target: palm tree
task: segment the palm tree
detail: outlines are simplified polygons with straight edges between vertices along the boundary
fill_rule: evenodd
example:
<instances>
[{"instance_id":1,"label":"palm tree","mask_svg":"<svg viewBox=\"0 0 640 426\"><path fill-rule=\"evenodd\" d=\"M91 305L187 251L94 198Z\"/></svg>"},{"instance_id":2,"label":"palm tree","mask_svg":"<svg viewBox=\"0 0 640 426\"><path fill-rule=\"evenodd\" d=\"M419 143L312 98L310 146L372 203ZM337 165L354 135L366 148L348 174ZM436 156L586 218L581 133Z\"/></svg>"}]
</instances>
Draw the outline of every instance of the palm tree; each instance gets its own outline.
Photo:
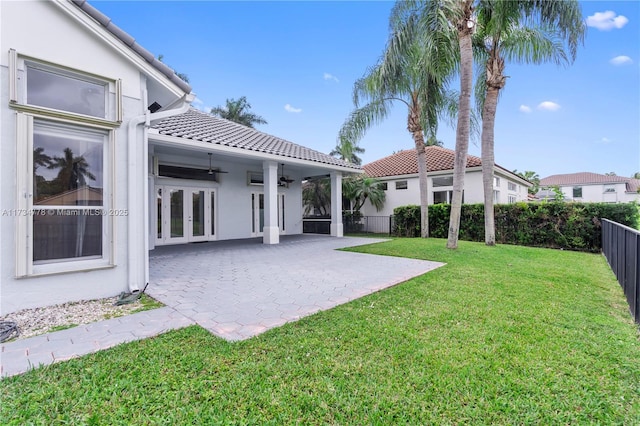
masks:
<instances>
[{"instance_id":1,"label":"palm tree","mask_svg":"<svg viewBox=\"0 0 640 426\"><path fill-rule=\"evenodd\" d=\"M636 174L635 172L633 176L630 176L635 179L640 179L640 172L636 172Z\"/></svg>"},{"instance_id":2,"label":"palm tree","mask_svg":"<svg viewBox=\"0 0 640 426\"><path fill-rule=\"evenodd\" d=\"M317 213L322 216L327 216L330 214L331 198L331 184L329 178L323 178L319 179L313 179L309 180L303 184L303 191L302 195L303 199L304 211L305 216L309 215L313 209Z\"/></svg>"},{"instance_id":3,"label":"palm tree","mask_svg":"<svg viewBox=\"0 0 640 426\"><path fill-rule=\"evenodd\" d=\"M344 138L340 138L340 142L330 153L331 156L335 156L343 160L351 163L357 165L362 165L362 159L356 154L361 154L365 152L364 148L359 147L357 143L352 143L349 139L342 137Z\"/></svg>"},{"instance_id":4,"label":"palm tree","mask_svg":"<svg viewBox=\"0 0 640 426\"><path fill-rule=\"evenodd\" d=\"M383 208L386 196L382 183L377 179L359 175L353 177L349 177L343 180L343 197L344 197L351 201L353 211L359 212L367 199L369 199L370 203L379 211Z\"/></svg>"},{"instance_id":5,"label":"palm tree","mask_svg":"<svg viewBox=\"0 0 640 426\"><path fill-rule=\"evenodd\" d=\"M76 189L80 187L86 186L86 179L96 180L95 176L89 171L90 166L83 156L75 157L70 147L68 147L63 150L64 156L62 157L56 156L52 158L51 162L47 167L50 169L60 169L57 176L54 180L54 183L60 192L64 191Z\"/></svg>"},{"instance_id":6,"label":"palm tree","mask_svg":"<svg viewBox=\"0 0 640 426\"><path fill-rule=\"evenodd\" d=\"M444 142L438 139L437 138L435 135L432 135L428 137L425 143L426 146L437 146L442 147L444 146Z\"/></svg>"},{"instance_id":7,"label":"palm tree","mask_svg":"<svg viewBox=\"0 0 640 426\"><path fill-rule=\"evenodd\" d=\"M512 172L518 175L532 183L534 183L532 187L528 188L528 194L535 194L539 191L540 177L535 171L531 171L519 172L516 169Z\"/></svg>"},{"instance_id":8,"label":"palm tree","mask_svg":"<svg viewBox=\"0 0 640 426\"><path fill-rule=\"evenodd\" d=\"M565 41L571 53L571 61L574 61L578 43L584 38L585 26L577 0L568 0L556 3L555 7L551 8L541 3L536 4L528 0L497 1L493 0L480 0L477 15L479 29L476 39L476 54L484 69L476 86L483 121L481 138L482 142L481 152L484 194L485 232L485 243L490 246L495 244L494 197L493 193L494 145L494 133L496 109L500 91L504 88L507 78L504 74L505 60L521 63L532 63L537 64L548 61L553 61L558 64L570 61L564 46Z\"/></svg>"},{"instance_id":9,"label":"palm tree","mask_svg":"<svg viewBox=\"0 0 640 426\"><path fill-rule=\"evenodd\" d=\"M426 155L423 131L430 135L435 135L437 129L438 117L451 111L454 103L451 93L445 90L453 70L455 54L452 53L451 42L447 32L421 30L415 11L402 2L397 2L391 20L392 33L385 50L377 65L370 69L365 76L357 81L354 86L353 96L356 109L352 112L340 131L340 139L344 137L350 140L359 140L370 127L386 118L393 104L397 102L404 104L407 108L407 129L412 135L417 153L421 207L421 237L428 237L428 200Z\"/></svg>"},{"instance_id":10,"label":"palm tree","mask_svg":"<svg viewBox=\"0 0 640 426\"><path fill-rule=\"evenodd\" d=\"M458 103L458 120L456 128L456 144L454 162L453 191L451 205L447 249L457 249L458 241L464 182L470 134L471 116L471 108L470 103L472 87L473 69L472 35L475 25L472 16L474 9L472 0L454 0L446 9L446 17L456 30L459 43L459 59L460 91Z\"/></svg>"},{"instance_id":11,"label":"palm tree","mask_svg":"<svg viewBox=\"0 0 640 426\"><path fill-rule=\"evenodd\" d=\"M257 124L267 124L267 121L262 117L248 111L251 107L244 95L238 99L227 99L225 108L220 106L211 109L209 113L220 117L243 125L252 128Z\"/></svg>"},{"instance_id":12,"label":"palm tree","mask_svg":"<svg viewBox=\"0 0 640 426\"><path fill-rule=\"evenodd\" d=\"M43 196L41 189L45 189L44 186L46 186L47 180L42 176L37 174L38 167L43 167L47 168L52 164L52 159L49 155L45 154L43 147L38 147L34 149L33 158L33 184L34 198L37 202L42 194Z\"/></svg>"}]
</instances>

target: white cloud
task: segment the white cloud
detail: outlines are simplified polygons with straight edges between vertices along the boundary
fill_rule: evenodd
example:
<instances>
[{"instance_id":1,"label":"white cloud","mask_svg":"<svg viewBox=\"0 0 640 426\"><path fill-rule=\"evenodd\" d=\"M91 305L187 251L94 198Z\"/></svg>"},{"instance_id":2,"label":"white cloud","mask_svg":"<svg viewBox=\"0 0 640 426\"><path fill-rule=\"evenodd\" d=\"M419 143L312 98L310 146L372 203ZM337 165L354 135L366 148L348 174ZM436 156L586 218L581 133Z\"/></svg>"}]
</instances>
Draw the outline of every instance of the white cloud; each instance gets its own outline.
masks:
<instances>
[{"instance_id":1,"label":"white cloud","mask_svg":"<svg viewBox=\"0 0 640 426\"><path fill-rule=\"evenodd\" d=\"M587 26L594 27L602 31L607 31L615 28L619 29L625 26L628 22L628 20L625 16L621 15L616 16L616 13L612 11L606 11L604 12L597 12L593 15L588 17L586 21Z\"/></svg>"},{"instance_id":2,"label":"white cloud","mask_svg":"<svg viewBox=\"0 0 640 426\"><path fill-rule=\"evenodd\" d=\"M542 110L552 111L556 111L560 109L560 105L556 103L549 101L545 101L540 103L537 107L537 109Z\"/></svg>"},{"instance_id":3,"label":"white cloud","mask_svg":"<svg viewBox=\"0 0 640 426\"><path fill-rule=\"evenodd\" d=\"M612 64L618 66L620 65L631 64L633 63L633 60L628 56L622 55L612 58L609 62Z\"/></svg>"},{"instance_id":4,"label":"white cloud","mask_svg":"<svg viewBox=\"0 0 640 426\"><path fill-rule=\"evenodd\" d=\"M529 113L533 111L532 110L529 106L522 104L524 105L520 105L519 110L520 111L525 113Z\"/></svg>"},{"instance_id":5,"label":"white cloud","mask_svg":"<svg viewBox=\"0 0 640 426\"><path fill-rule=\"evenodd\" d=\"M612 140L606 137L604 137L599 141L606 144L613 142Z\"/></svg>"},{"instance_id":6,"label":"white cloud","mask_svg":"<svg viewBox=\"0 0 640 426\"><path fill-rule=\"evenodd\" d=\"M339 82L339 79L335 76L329 73L325 72L323 75L324 80L332 80L336 82Z\"/></svg>"},{"instance_id":7,"label":"white cloud","mask_svg":"<svg viewBox=\"0 0 640 426\"><path fill-rule=\"evenodd\" d=\"M295 108L289 104L286 104L284 107L284 109L288 112L294 113L298 113L302 112L302 109L298 108Z\"/></svg>"}]
</instances>

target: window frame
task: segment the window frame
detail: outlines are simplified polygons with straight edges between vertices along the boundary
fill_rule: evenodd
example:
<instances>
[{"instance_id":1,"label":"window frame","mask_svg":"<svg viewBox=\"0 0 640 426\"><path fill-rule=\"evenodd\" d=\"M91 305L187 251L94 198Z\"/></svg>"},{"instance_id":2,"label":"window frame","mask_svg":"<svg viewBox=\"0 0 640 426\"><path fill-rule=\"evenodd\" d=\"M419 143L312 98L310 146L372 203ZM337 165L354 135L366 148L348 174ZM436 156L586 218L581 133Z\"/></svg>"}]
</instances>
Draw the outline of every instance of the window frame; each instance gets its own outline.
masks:
<instances>
[{"instance_id":1,"label":"window frame","mask_svg":"<svg viewBox=\"0 0 640 426\"><path fill-rule=\"evenodd\" d=\"M127 216L127 210L115 210L115 129L121 126L122 118L122 99L121 80L109 78L78 70L26 55L18 54L14 48L9 50L9 107L16 111L16 215L15 219L16 231L16 265L15 274L17 278L109 268L115 266L116 229L115 216ZM34 208L34 160L33 156L35 129L39 121L62 131L67 130L70 134L74 132L102 135L102 207L92 206L91 210L101 210L102 217L101 232L101 255L74 258L50 259L34 262L34 213L46 210L39 207ZM105 82L105 118L97 117L53 108L26 104L26 64L37 64L52 72L90 82L96 81ZM79 210L90 210L75 206L62 209ZM53 210L60 210L57 206L53 206Z\"/></svg>"},{"instance_id":2,"label":"window frame","mask_svg":"<svg viewBox=\"0 0 640 426\"><path fill-rule=\"evenodd\" d=\"M122 79L115 79L75 69L30 56L21 54L14 49L9 49L9 103L10 107L22 112L62 119L71 120L101 126L107 126L111 128L119 127L123 119L122 94ZM27 84L26 77L28 64L33 64L35 68L83 81L104 83L106 85L105 118L98 117L42 106L27 104ZM112 106L110 100L113 96ZM110 114L113 119L108 118Z\"/></svg>"},{"instance_id":3,"label":"window frame","mask_svg":"<svg viewBox=\"0 0 640 426\"><path fill-rule=\"evenodd\" d=\"M400 181L395 181L395 190L407 190L408 188L408 181L406 180L398 180Z\"/></svg>"},{"instance_id":4,"label":"window frame","mask_svg":"<svg viewBox=\"0 0 640 426\"><path fill-rule=\"evenodd\" d=\"M582 198L583 196L583 187L581 186L574 186L572 189L572 197L575 198ZM575 195L578 193L580 195Z\"/></svg>"}]
</instances>

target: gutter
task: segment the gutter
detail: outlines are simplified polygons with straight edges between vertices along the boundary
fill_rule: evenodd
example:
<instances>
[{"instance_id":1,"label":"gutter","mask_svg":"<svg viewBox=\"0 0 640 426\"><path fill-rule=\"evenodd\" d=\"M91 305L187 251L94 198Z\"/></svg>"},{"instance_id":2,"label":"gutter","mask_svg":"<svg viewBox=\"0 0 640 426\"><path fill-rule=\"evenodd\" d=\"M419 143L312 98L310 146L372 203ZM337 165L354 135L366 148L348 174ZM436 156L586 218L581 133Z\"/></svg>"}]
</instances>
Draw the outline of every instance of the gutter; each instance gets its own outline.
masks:
<instances>
[{"instance_id":1,"label":"gutter","mask_svg":"<svg viewBox=\"0 0 640 426\"><path fill-rule=\"evenodd\" d=\"M158 121L173 116L183 114L190 108L190 104L195 98L194 94L188 93L181 97L182 105L177 108L151 114L147 109L144 114L134 117L129 121L128 128L128 210L129 217L128 224L128 282L130 292L140 291L140 287L144 288L149 281L149 260L148 256L149 244L149 206L148 199L149 195L148 176L149 163L148 158L148 141L146 131L143 136L143 152L142 177L143 182L142 195L132 189L134 184L140 176L139 172L140 166L137 161L136 152L137 143L136 135L137 127L144 123L145 128L149 128L152 122ZM143 243L140 244L135 231L133 221L140 216L144 217L143 236ZM140 282L140 277L137 273L140 267L140 248L143 252L144 274L143 282ZM139 202L140 195L143 201L142 213L140 213L136 202ZM146 103L147 95L146 89L143 93L143 98Z\"/></svg>"}]
</instances>

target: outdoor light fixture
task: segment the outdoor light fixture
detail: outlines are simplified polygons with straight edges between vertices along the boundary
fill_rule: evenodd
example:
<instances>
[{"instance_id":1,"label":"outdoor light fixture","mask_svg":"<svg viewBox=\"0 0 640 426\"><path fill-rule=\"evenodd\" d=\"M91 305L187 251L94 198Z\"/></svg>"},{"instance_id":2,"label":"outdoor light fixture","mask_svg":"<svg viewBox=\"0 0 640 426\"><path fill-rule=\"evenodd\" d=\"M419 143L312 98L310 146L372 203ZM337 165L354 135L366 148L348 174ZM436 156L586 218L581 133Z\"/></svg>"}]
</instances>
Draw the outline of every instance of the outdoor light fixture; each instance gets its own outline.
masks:
<instances>
[{"instance_id":1,"label":"outdoor light fixture","mask_svg":"<svg viewBox=\"0 0 640 426\"><path fill-rule=\"evenodd\" d=\"M208 153L209 159L209 168L208 173L209 175L213 175L214 173L212 169L212 153Z\"/></svg>"},{"instance_id":2,"label":"outdoor light fixture","mask_svg":"<svg viewBox=\"0 0 640 426\"><path fill-rule=\"evenodd\" d=\"M162 108L162 106L156 102L154 101L148 108L148 110L152 113L154 113L158 111L158 110Z\"/></svg>"}]
</instances>

